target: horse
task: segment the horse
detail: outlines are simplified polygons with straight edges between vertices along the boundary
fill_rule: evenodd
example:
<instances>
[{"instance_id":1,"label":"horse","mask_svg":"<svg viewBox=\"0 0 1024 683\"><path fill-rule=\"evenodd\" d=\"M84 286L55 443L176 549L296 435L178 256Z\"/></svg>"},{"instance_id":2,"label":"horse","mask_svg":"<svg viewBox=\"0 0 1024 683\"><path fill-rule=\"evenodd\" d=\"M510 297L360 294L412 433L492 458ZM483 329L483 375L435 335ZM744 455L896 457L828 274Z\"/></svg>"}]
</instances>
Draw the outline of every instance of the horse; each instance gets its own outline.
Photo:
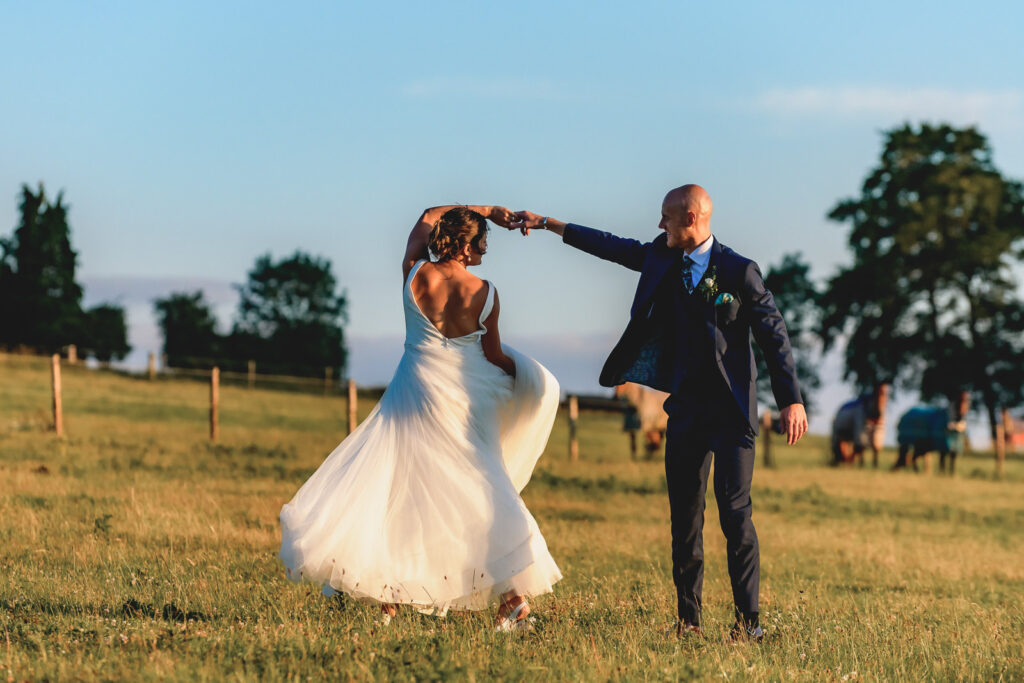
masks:
<instances>
[{"instance_id":1,"label":"horse","mask_svg":"<svg viewBox=\"0 0 1024 683\"><path fill-rule=\"evenodd\" d=\"M653 458L655 452L661 447L667 427L668 417L662 406L668 397L667 393L649 388L633 383L628 382L615 387L615 396L626 403L623 430L629 434L631 457L636 460L637 453L636 434L638 430L643 432L645 441L645 449L648 459Z\"/></svg>"},{"instance_id":2,"label":"horse","mask_svg":"<svg viewBox=\"0 0 1024 683\"><path fill-rule=\"evenodd\" d=\"M955 403L951 401L948 408L944 408L922 405L911 408L900 418L897 428L897 438L899 446L899 454L893 471L910 466L917 472L917 460L933 451L938 451L940 455L940 470L945 472L947 456L949 460L949 475L954 474L956 456L964 450L966 426L965 420L969 407L970 398L968 391L960 392L959 401ZM926 471L929 462L926 458Z\"/></svg>"},{"instance_id":3,"label":"horse","mask_svg":"<svg viewBox=\"0 0 1024 683\"><path fill-rule=\"evenodd\" d=\"M858 459L860 466L864 467L864 451L870 447L873 452L873 464L877 469L884 433L884 419L891 386L885 382L876 386L872 392L860 396L842 405L837 412L832 425L832 443L833 465L846 464Z\"/></svg>"}]
</instances>

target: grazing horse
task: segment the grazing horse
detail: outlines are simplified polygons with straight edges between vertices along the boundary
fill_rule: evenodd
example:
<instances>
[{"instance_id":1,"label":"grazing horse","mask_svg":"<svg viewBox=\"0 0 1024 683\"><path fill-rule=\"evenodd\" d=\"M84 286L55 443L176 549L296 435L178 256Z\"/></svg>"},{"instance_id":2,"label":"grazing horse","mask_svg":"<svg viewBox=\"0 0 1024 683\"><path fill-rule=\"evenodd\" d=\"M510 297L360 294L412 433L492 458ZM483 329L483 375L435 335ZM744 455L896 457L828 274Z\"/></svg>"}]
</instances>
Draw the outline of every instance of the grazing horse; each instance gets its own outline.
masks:
<instances>
[{"instance_id":1,"label":"grazing horse","mask_svg":"<svg viewBox=\"0 0 1024 683\"><path fill-rule=\"evenodd\" d=\"M636 458L636 430L643 431L645 442L645 449L648 459L653 458L655 452L661 447L667 427L668 416L662 407L669 394L628 382L615 387L615 396L626 402L623 431L628 432L630 439L631 457Z\"/></svg>"},{"instance_id":2,"label":"grazing horse","mask_svg":"<svg viewBox=\"0 0 1024 683\"><path fill-rule=\"evenodd\" d=\"M832 448L834 465L852 463L856 458L860 465L864 466L864 451L870 447L873 452L873 464L877 468L884 432L884 418L890 391L889 384L883 383L875 386L874 390L842 405L838 411L832 425Z\"/></svg>"},{"instance_id":3,"label":"grazing horse","mask_svg":"<svg viewBox=\"0 0 1024 683\"><path fill-rule=\"evenodd\" d=\"M907 411L900 419L897 428L899 454L893 470L911 466L917 471L917 460L934 450L940 453L940 469L945 472L947 456L949 460L949 474L954 474L956 456L964 450L966 425L965 419L969 408L969 393L961 392L958 403L951 403L948 409L929 406L916 406Z\"/></svg>"}]
</instances>

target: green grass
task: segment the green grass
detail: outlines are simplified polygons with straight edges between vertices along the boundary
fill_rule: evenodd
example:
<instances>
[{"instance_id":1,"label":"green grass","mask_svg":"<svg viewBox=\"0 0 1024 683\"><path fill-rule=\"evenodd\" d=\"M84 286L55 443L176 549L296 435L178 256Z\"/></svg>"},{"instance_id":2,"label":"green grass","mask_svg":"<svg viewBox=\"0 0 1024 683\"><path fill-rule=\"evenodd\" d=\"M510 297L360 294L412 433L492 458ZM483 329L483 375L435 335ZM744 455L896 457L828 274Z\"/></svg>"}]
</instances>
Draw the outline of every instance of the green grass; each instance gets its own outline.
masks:
<instances>
[{"instance_id":1,"label":"green grass","mask_svg":"<svg viewBox=\"0 0 1024 683\"><path fill-rule=\"evenodd\" d=\"M776 469L756 469L753 512L762 548L762 614L768 637L761 645L728 643L731 611L724 545L710 493L706 525L705 637L676 641L660 634L673 617L674 595L670 577L668 507L660 462L632 462L615 416L582 414L579 463L566 461L567 424L561 416L533 480L524 493L565 576L553 595L536 598L537 631L510 637L490 632L491 613L458 613L441 620L405 612L383 631L366 605L322 598L315 586L290 584L277 560L279 509L343 436L345 409L342 399L223 386L220 442L207 440L207 389L201 382L144 380L73 368L64 370L66 438L50 433L48 368L40 359L0 356L0 680L125 678L226 679L284 678L661 680L688 677L753 679L1019 680L1024 678L1024 462L1011 457L1002 480L995 480L990 453L961 458L957 478L886 471L895 456L886 451L882 470L826 468L826 441L812 436L791 449L775 442Z\"/></svg>"}]
</instances>

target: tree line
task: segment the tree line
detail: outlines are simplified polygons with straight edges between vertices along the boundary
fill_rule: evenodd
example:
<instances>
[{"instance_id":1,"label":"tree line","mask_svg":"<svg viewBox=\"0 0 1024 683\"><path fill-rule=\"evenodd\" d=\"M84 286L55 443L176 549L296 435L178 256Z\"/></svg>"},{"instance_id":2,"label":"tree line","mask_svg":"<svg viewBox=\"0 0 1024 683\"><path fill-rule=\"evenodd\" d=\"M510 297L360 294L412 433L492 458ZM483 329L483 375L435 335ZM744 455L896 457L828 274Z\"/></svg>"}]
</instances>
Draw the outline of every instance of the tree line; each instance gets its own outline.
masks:
<instances>
[{"instance_id":1,"label":"tree line","mask_svg":"<svg viewBox=\"0 0 1024 683\"><path fill-rule=\"evenodd\" d=\"M216 364L225 369L244 370L250 360L258 362L261 372L322 377L327 367L336 378L343 376L347 354L344 335L347 299L339 290L329 260L299 252L275 262L268 254L258 257L244 284L236 286L241 300L230 333L218 334L216 318L201 291L172 293L153 302L163 339L163 351L168 365L185 368L208 368ZM101 362L120 361L130 352L124 307L106 302L86 310L82 306L83 290L77 279L78 256L72 246L67 206L62 192L50 200L41 183L36 191L23 184L19 204L20 219L11 236L0 239L0 348L52 354L74 344L82 358L92 357Z\"/></svg>"},{"instance_id":2,"label":"tree line","mask_svg":"<svg viewBox=\"0 0 1024 683\"><path fill-rule=\"evenodd\" d=\"M164 340L164 351L169 365L182 368L219 366L224 369L244 371L249 361L255 361L262 373L322 377L328 368L334 377L342 377L347 358L343 326L347 321L347 297L338 291L329 260L297 251L292 256L275 261L267 254L257 259L244 285L235 285L240 298L230 333L218 334L215 314L201 291L177 292L154 301L154 307Z\"/></svg>"},{"instance_id":3,"label":"tree line","mask_svg":"<svg viewBox=\"0 0 1024 683\"><path fill-rule=\"evenodd\" d=\"M85 310L82 306L83 291L76 279L77 255L71 245L67 205L61 192L51 200L40 183L37 192L23 184L19 202L20 220L10 237L0 239L0 348L23 349L54 354L70 344L75 344L84 358L90 356L102 362L123 359L131 349L127 341L125 311L118 305L106 303Z\"/></svg>"}]
</instances>

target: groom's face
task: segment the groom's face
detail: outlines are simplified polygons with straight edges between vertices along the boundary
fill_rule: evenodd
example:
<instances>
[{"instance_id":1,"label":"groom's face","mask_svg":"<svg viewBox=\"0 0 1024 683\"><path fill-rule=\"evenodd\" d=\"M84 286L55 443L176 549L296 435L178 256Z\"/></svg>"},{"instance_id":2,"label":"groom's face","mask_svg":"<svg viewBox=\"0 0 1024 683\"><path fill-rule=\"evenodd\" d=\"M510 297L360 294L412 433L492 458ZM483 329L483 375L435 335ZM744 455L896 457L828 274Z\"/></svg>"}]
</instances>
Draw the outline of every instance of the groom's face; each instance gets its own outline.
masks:
<instances>
[{"instance_id":1,"label":"groom's face","mask_svg":"<svg viewBox=\"0 0 1024 683\"><path fill-rule=\"evenodd\" d=\"M670 194L663 202L659 227L667 233L667 247L672 248L684 248L692 245L695 236L696 218L692 211L687 211L681 202Z\"/></svg>"}]
</instances>

